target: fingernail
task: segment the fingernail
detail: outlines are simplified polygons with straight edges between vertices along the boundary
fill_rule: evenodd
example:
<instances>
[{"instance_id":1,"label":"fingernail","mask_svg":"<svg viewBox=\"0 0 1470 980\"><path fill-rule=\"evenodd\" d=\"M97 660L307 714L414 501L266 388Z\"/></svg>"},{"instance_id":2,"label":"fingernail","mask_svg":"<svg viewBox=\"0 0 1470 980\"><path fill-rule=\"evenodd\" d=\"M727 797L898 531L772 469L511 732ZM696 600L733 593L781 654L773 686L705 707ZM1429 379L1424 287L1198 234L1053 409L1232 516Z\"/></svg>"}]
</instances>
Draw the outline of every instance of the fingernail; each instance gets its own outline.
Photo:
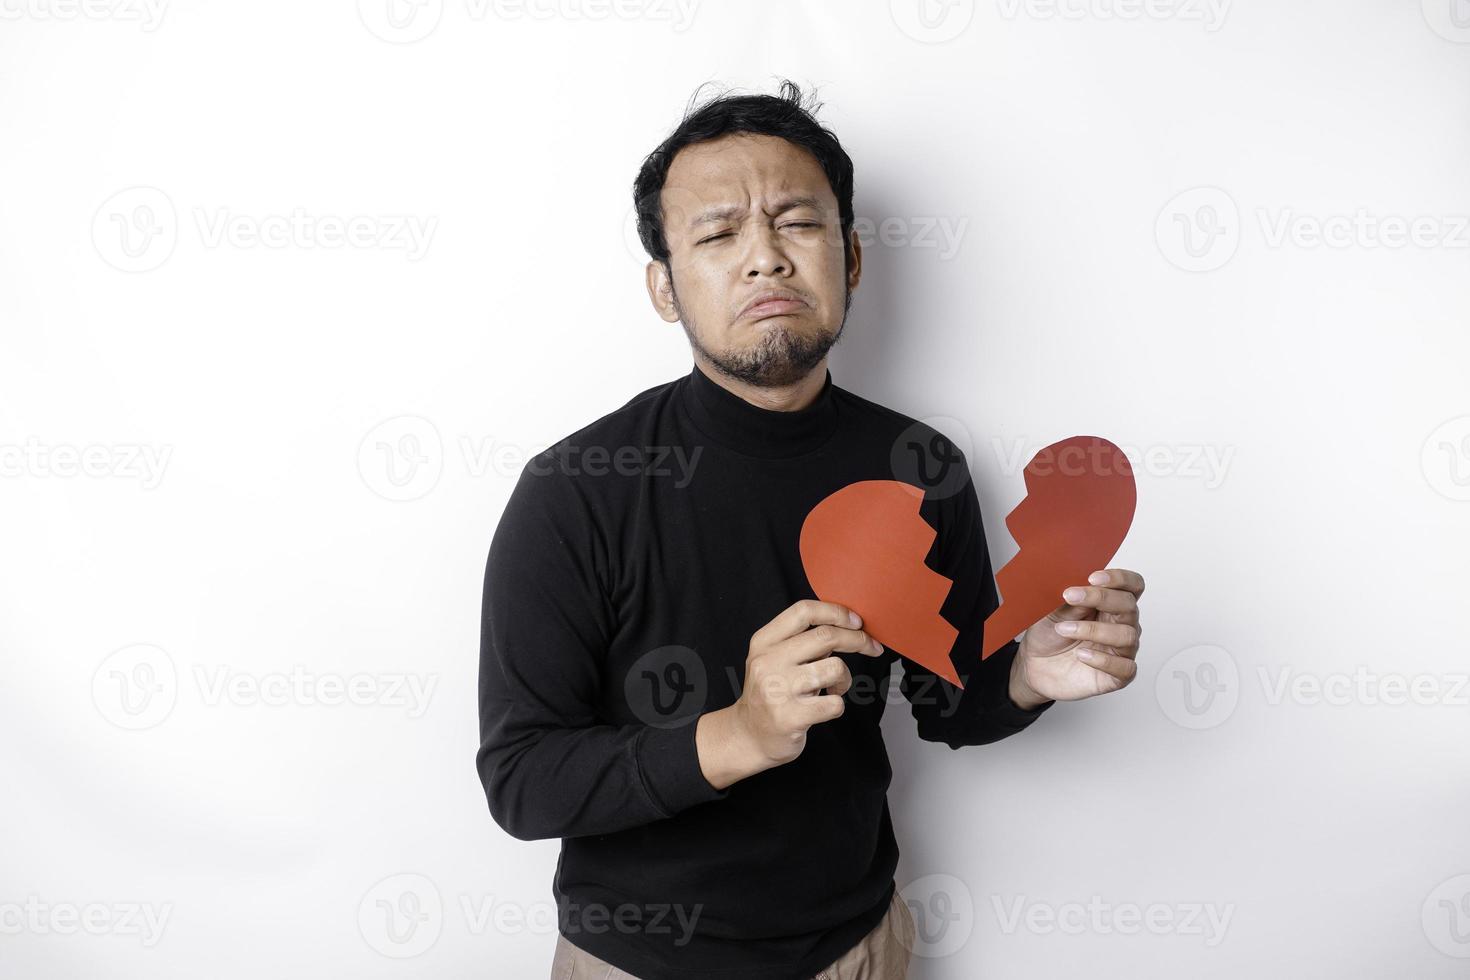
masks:
<instances>
[{"instance_id":1,"label":"fingernail","mask_svg":"<svg viewBox=\"0 0 1470 980\"><path fill-rule=\"evenodd\" d=\"M876 652L881 653L884 651L884 647L882 643L875 638L870 636L870 639L876 650Z\"/></svg>"},{"instance_id":2,"label":"fingernail","mask_svg":"<svg viewBox=\"0 0 1470 980\"><path fill-rule=\"evenodd\" d=\"M1090 575L1088 581L1094 585L1102 585L1106 584L1108 580L1108 574L1104 571L1096 571Z\"/></svg>"},{"instance_id":3,"label":"fingernail","mask_svg":"<svg viewBox=\"0 0 1470 980\"><path fill-rule=\"evenodd\" d=\"M1064 590L1063 597L1068 603L1077 603L1082 601L1086 597L1086 592L1083 588L1074 587Z\"/></svg>"},{"instance_id":4,"label":"fingernail","mask_svg":"<svg viewBox=\"0 0 1470 980\"><path fill-rule=\"evenodd\" d=\"M1084 650L1079 650L1075 652L1079 659L1086 661L1090 661L1094 659L1095 655L1092 651Z\"/></svg>"},{"instance_id":5,"label":"fingernail","mask_svg":"<svg viewBox=\"0 0 1470 980\"><path fill-rule=\"evenodd\" d=\"M1056 624L1056 632L1067 635L1075 635L1078 631L1078 626L1077 622L1067 621Z\"/></svg>"},{"instance_id":6,"label":"fingernail","mask_svg":"<svg viewBox=\"0 0 1470 980\"><path fill-rule=\"evenodd\" d=\"M858 614L855 611L849 610L849 619L851 626L855 628L861 626L862 621Z\"/></svg>"}]
</instances>

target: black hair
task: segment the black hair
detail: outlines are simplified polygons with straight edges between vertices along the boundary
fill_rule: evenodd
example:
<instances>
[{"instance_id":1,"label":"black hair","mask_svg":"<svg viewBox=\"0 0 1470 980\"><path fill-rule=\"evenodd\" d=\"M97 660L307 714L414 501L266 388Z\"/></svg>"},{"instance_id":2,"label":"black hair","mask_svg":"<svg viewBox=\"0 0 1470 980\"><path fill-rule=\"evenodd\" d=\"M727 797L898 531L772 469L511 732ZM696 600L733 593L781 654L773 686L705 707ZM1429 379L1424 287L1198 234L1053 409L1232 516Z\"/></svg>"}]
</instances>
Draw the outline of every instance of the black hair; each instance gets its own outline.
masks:
<instances>
[{"instance_id":1,"label":"black hair","mask_svg":"<svg viewBox=\"0 0 1470 980\"><path fill-rule=\"evenodd\" d=\"M791 80L782 80L779 95L724 95L697 106L699 88L693 95L682 120L672 133L643 161L633 187L639 237L648 254L667 268L670 254L664 230L661 194L672 160L683 147L733 134L751 134L777 136L808 151L821 167L838 202L845 271L850 263L850 233L853 223L853 163L833 133L814 118L822 103L804 99L801 89Z\"/></svg>"}]
</instances>

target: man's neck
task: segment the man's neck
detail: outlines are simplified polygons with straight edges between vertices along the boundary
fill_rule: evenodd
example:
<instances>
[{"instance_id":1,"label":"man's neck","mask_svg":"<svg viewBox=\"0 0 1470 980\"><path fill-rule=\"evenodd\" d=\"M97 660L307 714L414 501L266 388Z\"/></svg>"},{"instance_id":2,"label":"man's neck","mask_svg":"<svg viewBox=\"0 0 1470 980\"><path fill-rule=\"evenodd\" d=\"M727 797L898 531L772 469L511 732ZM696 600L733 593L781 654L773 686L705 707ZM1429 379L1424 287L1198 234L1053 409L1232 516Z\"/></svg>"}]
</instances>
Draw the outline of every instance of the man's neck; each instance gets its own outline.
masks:
<instances>
[{"instance_id":1,"label":"man's neck","mask_svg":"<svg viewBox=\"0 0 1470 980\"><path fill-rule=\"evenodd\" d=\"M764 409L776 411L798 411L810 406L820 393L825 383L827 367L825 356L805 377L790 385L771 387L756 386L726 376L707 361L695 355L694 365L713 382L751 404Z\"/></svg>"}]
</instances>

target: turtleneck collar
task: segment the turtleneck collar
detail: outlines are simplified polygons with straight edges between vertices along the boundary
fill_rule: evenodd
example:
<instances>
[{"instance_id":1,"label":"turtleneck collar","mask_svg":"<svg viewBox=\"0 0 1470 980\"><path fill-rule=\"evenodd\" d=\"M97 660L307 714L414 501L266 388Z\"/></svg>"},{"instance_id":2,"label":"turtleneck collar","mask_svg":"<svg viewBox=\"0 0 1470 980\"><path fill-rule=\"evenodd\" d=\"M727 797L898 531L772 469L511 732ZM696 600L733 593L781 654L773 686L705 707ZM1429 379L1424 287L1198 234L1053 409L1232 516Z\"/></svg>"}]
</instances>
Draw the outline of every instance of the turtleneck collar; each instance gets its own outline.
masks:
<instances>
[{"instance_id":1,"label":"turtleneck collar","mask_svg":"<svg viewBox=\"0 0 1470 980\"><path fill-rule=\"evenodd\" d=\"M694 425L713 441L745 455L766 458L788 458L805 454L822 446L836 430L838 410L832 391L833 385L830 369L826 370L823 385L815 400L808 407L794 411L771 410L754 405L715 382L696 363L684 380L680 400Z\"/></svg>"}]
</instances>

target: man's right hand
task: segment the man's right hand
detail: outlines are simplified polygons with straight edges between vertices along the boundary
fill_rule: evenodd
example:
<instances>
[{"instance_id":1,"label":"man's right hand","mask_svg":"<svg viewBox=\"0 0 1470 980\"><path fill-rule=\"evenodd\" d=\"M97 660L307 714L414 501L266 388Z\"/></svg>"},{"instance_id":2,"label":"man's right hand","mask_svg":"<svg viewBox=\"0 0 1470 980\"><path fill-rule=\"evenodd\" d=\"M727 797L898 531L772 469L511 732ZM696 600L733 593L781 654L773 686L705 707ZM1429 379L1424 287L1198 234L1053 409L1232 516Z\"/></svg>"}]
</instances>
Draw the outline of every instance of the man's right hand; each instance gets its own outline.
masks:
<instances>
[{"instance_id":1,"label":"man's right hand","mask_svg":"<svg viewBox=\"0 0 1470 980\"><path fill-rule=\"evenodd\" d=\"M834 652L852 652L877 657L884 652L884 646L861 629L861 617L841 604L805 599L791 605L751 636L741 694L733 705L701 716L697 736L701 766L708 781L718 789L758 772L796 759L805 748L807 728L840 716L844 710L843 695L853 682L848 667Z\"/></svg>"}]
</instances>

